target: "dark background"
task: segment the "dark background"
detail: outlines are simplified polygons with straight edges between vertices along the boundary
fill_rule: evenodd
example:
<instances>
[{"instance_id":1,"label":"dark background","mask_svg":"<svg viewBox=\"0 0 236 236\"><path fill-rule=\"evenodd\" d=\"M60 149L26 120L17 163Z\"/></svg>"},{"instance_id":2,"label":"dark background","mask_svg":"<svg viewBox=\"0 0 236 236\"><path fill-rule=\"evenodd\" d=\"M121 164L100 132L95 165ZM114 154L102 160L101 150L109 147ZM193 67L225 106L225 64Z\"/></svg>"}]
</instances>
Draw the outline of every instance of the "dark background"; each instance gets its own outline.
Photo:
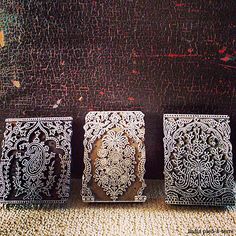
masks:
<instances>
[{"instance_id":1,"label":"dark background","mask_svg":"<svg viewBox=\"0 0 236 236\"><path fill-rule=\"evenodd\" d=\"M73 148L72 167L72 177L81 177L83 168L83 128L85 115L88 111L97 110L140 110L145 113L146 127L146 178L163 178L163 132L162 119L163 113L189 113L228 114L231 118L233 151L236 149L236 6L236 0L194 0L190 1L150 0L146 1L130 0L93 1L61 0L39 1L31 0L25 1L7 0L1 0L0 27L4 34L4 44L0 48L0 122L1 134L4 130L4 119L10 117L72 116L74 120L74 133L72 143Z\"/></svg>"}]
</instances>

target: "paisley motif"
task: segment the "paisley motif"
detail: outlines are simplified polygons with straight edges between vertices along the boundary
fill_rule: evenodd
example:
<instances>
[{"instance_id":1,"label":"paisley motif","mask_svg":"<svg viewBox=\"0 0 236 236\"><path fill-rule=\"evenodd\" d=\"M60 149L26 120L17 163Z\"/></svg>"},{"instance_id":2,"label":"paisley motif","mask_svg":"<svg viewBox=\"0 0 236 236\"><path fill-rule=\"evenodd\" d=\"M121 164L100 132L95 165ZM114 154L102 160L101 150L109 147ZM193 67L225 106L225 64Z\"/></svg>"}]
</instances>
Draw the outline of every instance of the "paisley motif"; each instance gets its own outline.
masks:
<instances>
[{"instance_id":1,"label":"paisley motif","mask_svg":"<svg viewBox=\"0 0 236 236\"><path fill-rule=\"evenodd\" d=\"M22 162L23 165L26 166L26 174L27 172L29 176L37 176L38 172L42 171L45 167L46 162L44 158L45 154L45 152L43 148L44 147L40 145L35 143L31 143L28 147L28 149L25 154L26 157L31 158L28 160L24 159Z\"/></svg>"}]
</instances>

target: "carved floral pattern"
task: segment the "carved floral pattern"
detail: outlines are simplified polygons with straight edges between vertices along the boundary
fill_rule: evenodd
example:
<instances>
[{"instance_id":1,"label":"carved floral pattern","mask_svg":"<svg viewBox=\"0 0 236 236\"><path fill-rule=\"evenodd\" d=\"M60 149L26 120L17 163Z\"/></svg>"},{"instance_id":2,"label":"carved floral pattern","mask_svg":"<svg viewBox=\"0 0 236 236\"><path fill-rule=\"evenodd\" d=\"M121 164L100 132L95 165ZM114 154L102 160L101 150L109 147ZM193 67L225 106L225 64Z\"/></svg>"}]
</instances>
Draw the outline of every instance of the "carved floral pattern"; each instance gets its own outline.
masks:
<instances>
[{"instance_id":1,"label":"carved floral pattern","mask_svg":"<svg viewBox=\"0 0 236 236\"><path fill-rule=\"evenodd\" d=\"M128 111L126 112L89 112L86 117L85 127L84 125L85 133L84 145L85 149L84 158L85 167L83 177L81 194L84 201L96 201L89 184L92 178L94 179L98 186L102 188L105 193L109 196L112 201L119 201L119 196L121 196L125 193L127 189L137 178L142 184L133 201L145 201L146 197L141 194L146 186L143 178L145 171L144 165L145 161L144 130L144 116L142 112L132 112ZM94 144L99 138L103 141L97 152L97 157L94 163L94 167L92 166L90 156L94 148ZM131 139L138 144L137 150L131 145L129 139ZM137 162L135 156L138 152L142 155ZM138 174L135 176L135 165L138 165ZM92 168L96 169L92 177Z\"/></svg>"},{"instance_id":2,"label":"carved floral pattern","mask_svg":"<svg viewBox=\"0 0 236 236\"><path fill-rule=\"evenodd\" d=\"M71 127L71 118L55 118L40 118L10 119L6 120L6 130L4 134L3 151L1 162L2 175L0 177L0 197L1 201L6 202L10 201L15 203L26 202L58 201L62 202L68 198L70 186L70 157L71 153L70 142L72 132ZM58 171L58 163L60 167Z\"/></svg>"},{"instance_id":3,"label":"carved floral pattern","mask_svg":"<svg viewBox=\"0 0 236 236\"><path fill-rule=\"evenodd\" d=\"M232 190L234 185L233 178L232 149L230 141L230 135L229 118L225 116L195 115L164 115L164 128L165 168L166 202L180 204L197 204L214 205L235 204L234 195Z\"/></svg>"},{"instance_id":4,"label":"carved floral pattern","mask_svg":"<svg viewBox=\"0 0 236 236\"><path fill-rule=\"evenodd\" d=\"M136 177L134 173L135 163L136 165L135 156L135 148L129 145L128 139L123 132L115 132L111 130L102 138L102 145L97 154L99 158L95 162L95 173L94 178L98 185L102 187L106 194L110 196L112 200L117 200L119 195L122 195L135 179Z\"/></svg>"}]
</instances>

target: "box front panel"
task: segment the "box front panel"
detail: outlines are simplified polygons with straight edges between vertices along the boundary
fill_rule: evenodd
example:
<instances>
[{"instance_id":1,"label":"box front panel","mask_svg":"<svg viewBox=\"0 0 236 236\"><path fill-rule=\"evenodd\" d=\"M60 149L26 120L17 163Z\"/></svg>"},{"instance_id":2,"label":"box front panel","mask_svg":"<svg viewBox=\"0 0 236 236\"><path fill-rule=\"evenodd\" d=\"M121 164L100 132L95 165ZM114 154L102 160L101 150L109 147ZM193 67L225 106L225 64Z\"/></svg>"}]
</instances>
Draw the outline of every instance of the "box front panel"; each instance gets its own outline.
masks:
<instances>
[{"instance_id":1,"label":"box front panel","mask_svg":"<svg viewBox=\"0 0 236 236\"><path fill-rule=\"evenodd\" d=\"M25 203L30 202L34 203L49 202L63 202L69 197L70 183L70 168L71 148L70 144L72 131L71 123L71 119L55 118L38 118L10 119L6 120L6 129L4 134L3 151L1 161L1 169L2 187L0 193L0 201L8 203Z\"/></svg>"},{"instance_id":2,"label":"box front panel","mask_svg":"<svg viewBox=\"0 0 236 236\"><path fill-rule=\"evenodd\" d=\"M84 142L85 148L85 152L84 159L85 167L83 179L82 196L84 201L144 201L146 197L141 195L145 185L143 177L145 171L144 166L145 160L144 131L144 123L143 114L140 112L91 112L86 116L85 133L85 138Z\"/></svg>"},{"instance_id":3,"label":"box front panel","mask_svg":"<svg viewBox=\"0 0 236 236\"><path fill-rule=\"evenodd\" d=\"M164 137L165 167L164 171L165 177L166 202L172 204L208 205L231 205L235 204L235 200L233 191L234 183L233 174L232 147L230 141L230 136L229 117L217 115L188 115L166 114L164 117Z\"/></svg>"}]
</instances>

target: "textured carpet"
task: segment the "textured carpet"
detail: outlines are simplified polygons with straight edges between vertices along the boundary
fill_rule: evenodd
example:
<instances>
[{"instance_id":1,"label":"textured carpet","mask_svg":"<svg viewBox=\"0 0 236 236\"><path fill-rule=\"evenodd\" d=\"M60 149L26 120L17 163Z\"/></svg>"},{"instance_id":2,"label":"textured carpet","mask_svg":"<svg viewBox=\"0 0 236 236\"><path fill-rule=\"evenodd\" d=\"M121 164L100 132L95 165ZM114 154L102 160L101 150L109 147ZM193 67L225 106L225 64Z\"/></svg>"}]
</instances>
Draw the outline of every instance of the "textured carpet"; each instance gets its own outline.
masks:
<instances>
[{"instance_id":1,"label":"textured carpet","mask_svg":"<svg viewBox=\"0 0 236 236\"><path fill-rule=\"evenodd\" d=\"M171 206L164 203L163 181L151 180L147 181L148 186L146 190L148 200L145 204L140 203L128 204L123 203L115 204L102 203L90 204L83 203L79 194L80 189L79 180L73 180L71 197L66 206L56 207L49 206L39 207L7 206L0 209L0 236L37 235L37 236L54 235L64 235L68 236L73 235L81 235L85 236L96 235L107 235L111 236L116 235L142 235L152 235L156 236L163 235L167 236L190 235L236 235L236 207L210 207L188 206Z\"/></svg>"}]
</instances>

